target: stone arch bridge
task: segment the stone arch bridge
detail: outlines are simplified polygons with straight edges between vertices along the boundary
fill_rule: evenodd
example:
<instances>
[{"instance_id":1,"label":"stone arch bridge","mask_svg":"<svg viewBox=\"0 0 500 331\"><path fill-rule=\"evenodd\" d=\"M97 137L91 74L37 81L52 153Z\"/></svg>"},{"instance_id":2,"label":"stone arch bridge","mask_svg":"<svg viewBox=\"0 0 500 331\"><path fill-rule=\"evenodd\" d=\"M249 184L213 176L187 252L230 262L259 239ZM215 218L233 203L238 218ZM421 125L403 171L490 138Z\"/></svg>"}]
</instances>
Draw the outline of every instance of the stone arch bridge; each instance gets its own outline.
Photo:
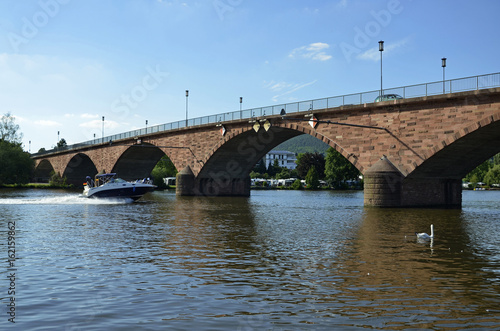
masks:
<instances>
[{"instance_id":1,"label":"stone arch bridge","mask_svg":"<svg viewBox=\"0 0 500 331\"><path fill-rule=\"evenodd\" d=\"M364 205L387 207L430 206L461 207L461 179L474 168L500 151L500 87L464 92L320 109L290 114L286 117L275 115L258 118L192 126L97 144L31 156L36 160L36 176L43 177L54 171L66 176L69 182L81 185L87 175L92 176L103 170L118 173L120 177L129 180L147 177L163 155L168 155L178 170L177 195L248 196L250 192L249 174L254 165L268 152L279 144L297 135L308 134L318 138L337 150L363 174L365 179ZM311 114L319 121L314 127L307 120Z\"/></svg>"}]
</instances>

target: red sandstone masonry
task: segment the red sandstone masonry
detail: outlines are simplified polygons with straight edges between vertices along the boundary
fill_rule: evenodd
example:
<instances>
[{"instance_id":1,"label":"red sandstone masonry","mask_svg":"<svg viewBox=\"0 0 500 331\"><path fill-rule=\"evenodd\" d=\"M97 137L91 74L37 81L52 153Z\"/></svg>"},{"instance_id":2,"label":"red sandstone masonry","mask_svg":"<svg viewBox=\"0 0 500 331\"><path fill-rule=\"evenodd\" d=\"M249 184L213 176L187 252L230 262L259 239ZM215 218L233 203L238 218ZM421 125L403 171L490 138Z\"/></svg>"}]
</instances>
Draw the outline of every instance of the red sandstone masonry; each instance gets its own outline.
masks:
<instances>
[{"instance_id":1,"label":"red sandstone masonry","mask_svg":"<svg viewBox=\"0 0 500 331\"><path fill-rule=\"evenodd\" d=\"M438 152L460 139L465 139L475 131L484 129L500 120L500 88L481 91L457 93L452 95L408 99L374 104L369 104L314 111L317 118L324 121L357 124L386 128L389 132L383 130L334 125L320 123L315 130L306 122L296 122L289 120L283 120L278 116L271 119L272 126L286 128L312 135L329 144L347 158L362 172L368 169L384 154L406 176L412 172ZM152 134L142 140L156 146L169 156L178 170L190 165L195 176L201 171L205 164L226 147L227 143L243 134L253 130L251 125L247 120L224 123L228 132L223 136L214 124L193 127ZM90 159L97 169L111 171L121 162L120 157L134 142L133 138L82 150L56 153L52 155L35 158L37 167L42 160L48 160L56 172L63 174L70 162L75 161L79 154ZM465 155L462 162L469 161ZM292 117L302 117L301 113Z\"/></svg>"}]
</instances>

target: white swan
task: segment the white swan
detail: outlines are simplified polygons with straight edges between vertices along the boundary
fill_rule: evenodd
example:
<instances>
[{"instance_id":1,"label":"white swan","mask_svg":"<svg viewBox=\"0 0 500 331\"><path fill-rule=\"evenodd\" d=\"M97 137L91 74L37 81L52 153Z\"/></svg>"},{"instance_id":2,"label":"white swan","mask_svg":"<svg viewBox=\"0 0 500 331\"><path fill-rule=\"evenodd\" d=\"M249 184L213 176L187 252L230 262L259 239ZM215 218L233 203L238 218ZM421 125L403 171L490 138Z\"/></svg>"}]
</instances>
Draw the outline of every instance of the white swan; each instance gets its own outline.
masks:
<instances>
[{"instance_id":1,"label":"white swan","mask_svg":"<svg viewBox=\"0 0 500 331\"><path fill-rule=\"evenodd\" d=\"M433 225L431 224L430 226L431 230L431 234L429 235L426 233L415 233L418 239L426 240L430 240L433 239L434 235L433 229Z\"/></svg>"}]
</instances>

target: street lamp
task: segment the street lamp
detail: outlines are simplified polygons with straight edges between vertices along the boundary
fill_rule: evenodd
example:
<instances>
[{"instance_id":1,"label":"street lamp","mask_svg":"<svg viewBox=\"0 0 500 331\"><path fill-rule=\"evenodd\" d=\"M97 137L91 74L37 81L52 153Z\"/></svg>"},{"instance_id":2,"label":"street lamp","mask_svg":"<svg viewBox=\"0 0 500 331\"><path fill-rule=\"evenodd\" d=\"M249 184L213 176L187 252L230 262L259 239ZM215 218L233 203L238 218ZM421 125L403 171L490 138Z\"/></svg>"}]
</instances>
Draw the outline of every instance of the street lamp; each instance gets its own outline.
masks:
<instances>
[{"instance_id":1,"label":"street lamp","mask_svg":"<svg viewBox=\"0 0 500 331\"><path fill-rule=\"evenodd\" d=\"M442 60L443 76L443 94L445 94L445 74L446 60L448 59L443 57L441 60Z\"/></svg>"},{"instance_id":2,"label":"street lamp","mask_svg":"<svg viewBox=\"0 0 500 331\"><path fill-rule=\"evenodd\" d=\"M188 102L189 90L187 90L185 91L186 95L186 128L188 125Z\"/></svg>"},{"instance_id":3,"label":"street lamp","mask_svg":"<svg viewBox=\"0 0 500 331\"><path fill-rule=\"evenodd\" d=\"M145 120L146 129L145 130L147 135L147 132L148 120Z\"/></svg>"},{"instance_id":4,"label":"street lamp","mask_svg":"<svg viewBox=\"0 0 500 331\"><path fill-rule=\"evenodd\" d=\"M101 160L102 172L105 173L104 166L104 149L101 149ZM102 116L102 143L104 143L104 124L105 116Z\"/></svg>"},{"instance_id":5,"label":"street lamp","mask_svg":"<svg viewBox=\"0 0 500 331\"><path fill-rule=\"evenodd\" d=\"M379 41L379 47L381 63L381 81L380 96L384 95L383 94L383 89L382 72L382 53L384 50L384 41Z\"/></svg>"},{"instance_id":6,"label":"street lamp","mask_svg":"<svg viewBox=\"0 0 500 331\"><path fill-rule=\"evenodd\" d=\"M240 97L240 119L242 119L242 105L243 97Z\"/></svg>"}]
</instances>

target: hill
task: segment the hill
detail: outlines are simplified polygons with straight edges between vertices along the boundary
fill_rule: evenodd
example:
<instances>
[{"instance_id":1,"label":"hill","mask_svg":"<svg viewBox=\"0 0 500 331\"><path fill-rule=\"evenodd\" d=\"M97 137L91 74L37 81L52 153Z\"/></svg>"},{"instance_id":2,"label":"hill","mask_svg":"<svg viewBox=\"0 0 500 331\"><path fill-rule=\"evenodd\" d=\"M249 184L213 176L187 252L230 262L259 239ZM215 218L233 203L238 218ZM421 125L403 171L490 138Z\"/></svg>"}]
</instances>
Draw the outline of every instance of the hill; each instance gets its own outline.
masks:
<instances>
[{"instance_id":1,"label":"hill","mask_svg":"<svg viewBox=\"0 0 500 331\"><path fill-rule=\"evenodd\" d=\"M295 153L304 153L308 152L312 153L317 152L324 154L329 147L329 145L316 138L306 134L301 135L288 140L279 145L274 148L274 150L282 150L289 151Z\"/></svg>"}]
</instances>

